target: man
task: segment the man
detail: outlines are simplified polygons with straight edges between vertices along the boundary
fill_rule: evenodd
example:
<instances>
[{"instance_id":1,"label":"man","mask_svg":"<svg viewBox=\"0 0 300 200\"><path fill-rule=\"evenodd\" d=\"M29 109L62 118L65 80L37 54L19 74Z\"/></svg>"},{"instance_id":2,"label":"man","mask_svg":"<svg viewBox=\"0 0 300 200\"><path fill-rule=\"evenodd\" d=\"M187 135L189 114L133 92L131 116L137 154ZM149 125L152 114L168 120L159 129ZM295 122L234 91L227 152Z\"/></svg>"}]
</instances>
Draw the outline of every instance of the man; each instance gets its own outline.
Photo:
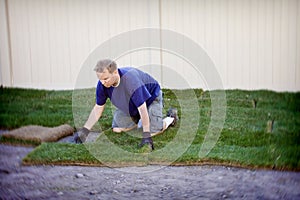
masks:
<instances>
[{"instance_id":1,"label":"man","mask_svg":"<svg viewBox=\"0 0 300 200\"><path fill-rule=\"evenodd\" d=\"M141 122L143 131L142 140L139 146L149 145L153 151L154 147L151 136L162 132L170 125L175 123L177 119L177 112L173 112L167 117L164 120L162 116L163 103L162 92L159 83L152 77L148 74L132 67L118 68L116 63L109 59L105 59L99 61L94 69L99 80L96 89L96 103L89 116L89 117L84 126L75 136L75 142L80 143L84 142L91 129L101 116L104 110L107 98L109 98L114 106L116 106L116 110L113 117L112 130L117 133L131 130L136 127L140 120Z\"/></svg>"}]
</instances>

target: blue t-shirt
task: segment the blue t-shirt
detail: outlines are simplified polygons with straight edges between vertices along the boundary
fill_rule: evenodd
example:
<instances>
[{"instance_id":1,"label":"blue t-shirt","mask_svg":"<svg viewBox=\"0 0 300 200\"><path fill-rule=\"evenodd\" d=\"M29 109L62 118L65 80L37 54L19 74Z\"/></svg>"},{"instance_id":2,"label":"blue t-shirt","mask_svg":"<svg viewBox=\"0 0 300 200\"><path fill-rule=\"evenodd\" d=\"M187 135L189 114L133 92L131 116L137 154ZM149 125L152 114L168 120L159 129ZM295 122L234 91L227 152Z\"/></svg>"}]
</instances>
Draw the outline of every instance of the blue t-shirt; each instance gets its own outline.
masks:
<instances>
[{"instance_id":1,"label":"blue t-shirt","mask_svg":"<svg viewBox=\"0 0 300 200\"><path fill-rule=\"evenodd\" d=\"M101 106L105 104L108 97L111 100L112 104L130 116L134 117L140 115L137 108L145 102L148 107L151 104L159 94L160 90L160 86L158 82L152 77L148 74L138 69L130 67L125 67L123 68L119 68L118 70L120 77L120 83L118 87L113 87L107 88L102 85L101 81L98 81L96 92L96 104Z\"/></svg>"}]
</instances>

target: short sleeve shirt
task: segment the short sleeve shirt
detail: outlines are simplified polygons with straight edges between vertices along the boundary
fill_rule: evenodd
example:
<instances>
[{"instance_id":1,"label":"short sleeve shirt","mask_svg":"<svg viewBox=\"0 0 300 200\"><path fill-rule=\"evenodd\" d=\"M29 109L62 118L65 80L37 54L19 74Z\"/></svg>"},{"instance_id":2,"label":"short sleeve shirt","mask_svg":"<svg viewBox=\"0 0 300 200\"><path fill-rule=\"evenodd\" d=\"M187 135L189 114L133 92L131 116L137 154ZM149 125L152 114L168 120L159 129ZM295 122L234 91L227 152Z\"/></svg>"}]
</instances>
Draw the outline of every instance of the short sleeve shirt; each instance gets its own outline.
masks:
<instances>
[{"instance_id":1,"label":"short sleeve shirt","mask_svg":"<svg viewBox=\"0 0 300 200\"><path fill-rule=\"evenodd\" d=\"M113 87L107 88L102 85L101 81L98 81L96 92L96 105L104 105L108 97L111 100L112 104L130 116L138 116L139 114L137 108L145 102L148 107L151 104L159 94L161 88L159 84L153 77L146 73L138 69L131 67L126 67L120 68L118 70L120 77L120 83L118 87Z\"/></svg>"}]
</instances>

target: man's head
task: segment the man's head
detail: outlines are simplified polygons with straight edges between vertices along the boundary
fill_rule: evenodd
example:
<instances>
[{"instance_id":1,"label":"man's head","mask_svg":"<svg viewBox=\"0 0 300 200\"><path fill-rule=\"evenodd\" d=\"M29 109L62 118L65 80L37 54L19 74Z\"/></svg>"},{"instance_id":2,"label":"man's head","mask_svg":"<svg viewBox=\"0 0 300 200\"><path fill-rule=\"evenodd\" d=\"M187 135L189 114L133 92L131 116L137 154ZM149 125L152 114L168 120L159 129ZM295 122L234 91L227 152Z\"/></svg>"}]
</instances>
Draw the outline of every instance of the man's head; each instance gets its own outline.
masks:
<instances>
[{"instance_id":1,"label":"man's head","mask_svg":"<svg viewBox=\"0 0 300 200\"><path fill-rule=\"evenodd\" d=\"M105 59L98 61L98 62L95 68L94 69L96 72L98 78L104 86L108 88L112 86L116 86L115 87L119 84L120 78L118 73L117 66L116 62L113 61L109 59Z\"/></svg>"},{"instance_id":2,"label":"man's head","mask_svg":"<svg viewBox=\"0 0 300 200\"><path fill-rule=\"evenodd\" d=\"M108 59L104 59L99 61L98 62L96 66L95 65L94 71L98 72L96 73L100 73L104 72L105 69L107 69L109 73L113 73L116 69L117 71L117 65L115 61Z\"/></svg>"}]
</instances>

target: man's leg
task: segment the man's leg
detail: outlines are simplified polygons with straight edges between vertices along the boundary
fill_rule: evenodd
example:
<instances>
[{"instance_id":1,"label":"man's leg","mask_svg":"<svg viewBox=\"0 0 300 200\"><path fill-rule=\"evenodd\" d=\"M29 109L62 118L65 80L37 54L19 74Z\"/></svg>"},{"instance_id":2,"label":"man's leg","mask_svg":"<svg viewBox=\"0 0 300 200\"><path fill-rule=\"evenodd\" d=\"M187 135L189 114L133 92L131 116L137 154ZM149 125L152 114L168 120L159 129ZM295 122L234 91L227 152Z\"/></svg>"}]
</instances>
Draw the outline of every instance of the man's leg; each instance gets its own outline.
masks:
<instances>
[{"instance_id":1,"label":"man's leg","mask_svg":"<svg viewBox=\"0 0 300 200\"><path fill-rule=\"evenodd\" d=\"M159 134L166 130L172 123L174 120L174 118L172 117L167 117L163 119L163 112L162 114L163 106L163 102L162 91L159 96L153 102L149 107L148 110L150 121L150 131L152 136Z\"/></svg>"},{"instance_id":2,"label":"man's leg","mask_svg":"<svg viewBox=\"0 0 300 200\"><path fill-rule=\"evenodd\" d=\"M150 123L150 131L151 133L155 133L160 131L163 130L164 126L163 121L163 116L162 111L163 107L162 98L162 93L161 91L159 95L151 104L148 108L148 112Z\"/></svg>"},{"instance_id":3,"label":"man's leg","mask_svg":"<svg viewBox=\"0 0 300 200\"><path fill-rule=\"evenodd\" d=\"M137 126L130 116L127 116L124 112L119 109L116 109L116 111L114 113L112 125L113 131L118 133L123 132L129 131L137 127Z\"/></svg>"}]
</instances>

